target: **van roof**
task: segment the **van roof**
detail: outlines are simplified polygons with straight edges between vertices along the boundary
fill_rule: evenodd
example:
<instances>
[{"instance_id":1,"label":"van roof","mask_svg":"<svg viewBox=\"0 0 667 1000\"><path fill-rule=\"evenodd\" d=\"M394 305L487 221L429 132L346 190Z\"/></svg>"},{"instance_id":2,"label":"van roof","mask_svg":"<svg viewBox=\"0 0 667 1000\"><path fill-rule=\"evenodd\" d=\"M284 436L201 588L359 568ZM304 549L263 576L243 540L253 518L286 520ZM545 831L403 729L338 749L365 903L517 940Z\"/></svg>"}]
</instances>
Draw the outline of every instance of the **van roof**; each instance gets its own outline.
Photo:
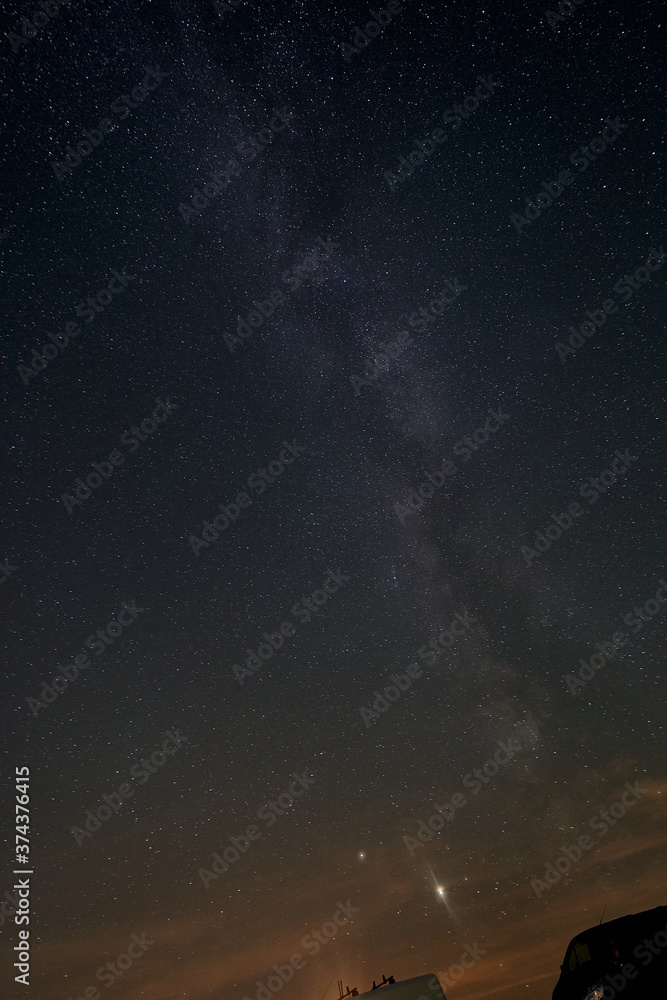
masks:
<instances>
[{"instance_id":1,"label":"van roof","mask_svg":"<svg viewBox=\"0 0 667 1000\"><path fill-rule=\"evenodd\" d=\"M383 985L360 995L356 1000L380 1000L380 998L389 998L389 1000L445 1000L444 992L435 973L431 973L408 979L389 985Z\"/></svg>"}]
</instances>

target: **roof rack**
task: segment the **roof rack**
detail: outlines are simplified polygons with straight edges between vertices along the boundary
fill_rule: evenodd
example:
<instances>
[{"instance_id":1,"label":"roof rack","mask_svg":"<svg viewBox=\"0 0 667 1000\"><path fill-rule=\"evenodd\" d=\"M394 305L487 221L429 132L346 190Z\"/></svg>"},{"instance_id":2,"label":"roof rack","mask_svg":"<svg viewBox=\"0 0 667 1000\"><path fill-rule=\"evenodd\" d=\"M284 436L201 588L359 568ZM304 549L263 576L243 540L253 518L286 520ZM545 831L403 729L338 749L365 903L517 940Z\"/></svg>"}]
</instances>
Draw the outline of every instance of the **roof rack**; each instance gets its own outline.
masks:
<instances>
[{"instance_id":1,"label":"roof rack","mask_svg":"<svg viewBox=\"0 0 667 1000\"><path fill-rule=\"evenodd\" d=\"M395 978L391 975L388 979L383 973L382 983L377 984L373 980L372 990L378 989L385 985L395 984Z\"/></svg>"}]
</instances>

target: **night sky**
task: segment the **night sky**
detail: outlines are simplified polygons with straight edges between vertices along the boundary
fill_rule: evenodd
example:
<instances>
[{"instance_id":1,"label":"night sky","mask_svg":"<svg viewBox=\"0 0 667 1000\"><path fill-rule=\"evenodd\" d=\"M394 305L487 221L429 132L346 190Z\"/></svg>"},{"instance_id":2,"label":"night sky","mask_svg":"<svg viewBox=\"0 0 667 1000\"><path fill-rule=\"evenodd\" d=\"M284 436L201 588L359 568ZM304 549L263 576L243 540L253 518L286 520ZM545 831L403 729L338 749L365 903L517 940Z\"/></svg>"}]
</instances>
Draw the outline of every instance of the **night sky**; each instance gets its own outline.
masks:
<instances>
[{"instance_id":1,"label":"night sky","mask_svg":"<svg viewBox=\"0 0 667 1000\"><path fill-rule=\"evenodd\" d=\"M597 921L667 903L665 700L665 339L667 215L660 191L666 152L660 5L583 2L559 5L400 2L389 5L269 0L66 3L10 3L2 11L2 492L0 601L3 615L3 900L14 884L14 768L30 767L30 988L13 981L18 930L10 904L0 913L1 994L51 1000L109 995L114 1000L338 1000L337 980L366 991L376 979L438 973L448 998L549 1000L569 938ZM104 971L135 942L126 971Z\"/></svg>"}]
</instances>

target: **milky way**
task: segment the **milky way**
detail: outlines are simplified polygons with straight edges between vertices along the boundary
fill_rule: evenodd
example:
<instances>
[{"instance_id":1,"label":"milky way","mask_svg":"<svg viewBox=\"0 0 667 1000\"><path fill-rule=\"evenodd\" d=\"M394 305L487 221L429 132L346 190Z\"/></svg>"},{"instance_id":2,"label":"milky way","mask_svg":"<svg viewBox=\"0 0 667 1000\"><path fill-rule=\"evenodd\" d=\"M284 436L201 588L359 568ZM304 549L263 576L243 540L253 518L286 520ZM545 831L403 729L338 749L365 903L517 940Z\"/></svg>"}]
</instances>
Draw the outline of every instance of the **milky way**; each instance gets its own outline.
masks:
<instances>
[{"instance_id":1,"label":"milky way","mask_svg":"<svg viewBox=\"0 0 667 1000\"><path fill-rule=\"evenodd\" d=\"M5 9L2 90L3 487L0 591L6 622L4 689L5 775L13 797L14 768L30 767L30 987L39 1000L102 996L242 1000L336 1000L338 979L362 992L383 978L439 974L448 996L550 998L568 940L597 921L664 903L664 717L661 667L665 640L663 515L665 209L658 190L665 159L659 6L612 10L595 0L542 8L391 1L386 7L235 2L85 6L48 1ZM3 984L14 990L14 831L9 822L0 928Z\"/></svg>"}]
</instances>

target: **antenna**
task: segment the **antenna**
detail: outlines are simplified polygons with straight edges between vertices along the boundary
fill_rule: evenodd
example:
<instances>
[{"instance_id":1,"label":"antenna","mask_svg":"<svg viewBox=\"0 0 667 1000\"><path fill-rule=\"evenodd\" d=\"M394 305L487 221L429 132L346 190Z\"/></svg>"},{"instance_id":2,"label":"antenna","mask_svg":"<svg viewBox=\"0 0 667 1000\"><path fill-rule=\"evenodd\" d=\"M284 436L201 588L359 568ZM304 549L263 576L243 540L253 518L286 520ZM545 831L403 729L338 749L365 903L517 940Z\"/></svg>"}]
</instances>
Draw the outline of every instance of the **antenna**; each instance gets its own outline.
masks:
<instances>
[{"instance_id":1,"label":"antenna","mask_svg":"<svg viewBox=\"0 0 667 1000\"><path fill-rule=\"evenodd\" d=\"M607 908L607 906L606 904L600 919L599 925L603 924L602 923L603 918Z\"/></svg>"},{"instance_id":2,"label":"antenna","mask_svg":"<svg viewBox=\"0 0 667 1000\"><path fill-rule=\"evenodd\" d=\"M320 1000L324 1000L324 998L330 987L333 981L331 981L327 987L325 991L320 999Z\"/></svg>"}]
</instances>

